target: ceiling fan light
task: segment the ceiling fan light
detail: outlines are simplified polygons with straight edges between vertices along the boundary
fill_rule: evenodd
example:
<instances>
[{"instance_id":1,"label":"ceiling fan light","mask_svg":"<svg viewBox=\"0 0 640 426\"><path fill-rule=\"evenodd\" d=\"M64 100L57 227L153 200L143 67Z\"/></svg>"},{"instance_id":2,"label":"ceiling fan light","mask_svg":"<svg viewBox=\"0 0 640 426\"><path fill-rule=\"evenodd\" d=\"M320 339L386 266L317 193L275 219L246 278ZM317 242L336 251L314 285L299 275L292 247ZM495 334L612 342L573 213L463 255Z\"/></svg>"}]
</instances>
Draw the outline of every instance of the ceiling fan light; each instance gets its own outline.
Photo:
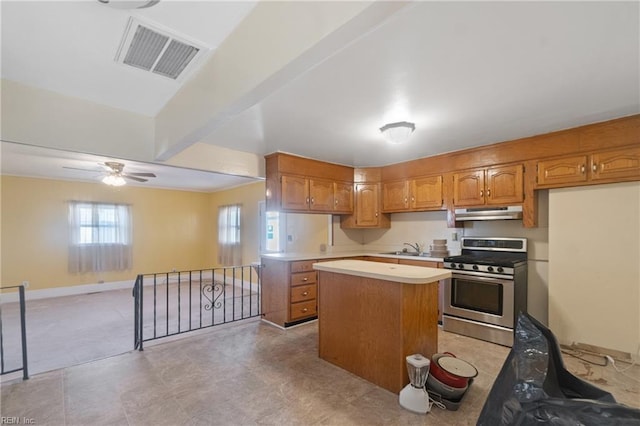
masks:
<instances>
[{"instance_id":1,"label":"ceiling fan light","mask_svg":"<svg viewBox=\"0 0 640 426\"><path fill-rule=\"evenodd\" d=\"M108 185L112 186L116 186L116 187L125 185L126 183L125 179L121 176L115 175L106 175L102 180L102 182Z\"/></svg>"},{"instance_id":2,"label":"ceiling fan light","mask_svg":"<svg viewBox=\"0 0 640 426\"><path fill-rule=\"evenodd\" d=\"M391 123L387 124L380 128L380 130L384 137L389 143L394 144L401 144L406 142L415 129L415 124L410 122L402 121L404 122L399 122Z\"/></svg>"}]
</instances>

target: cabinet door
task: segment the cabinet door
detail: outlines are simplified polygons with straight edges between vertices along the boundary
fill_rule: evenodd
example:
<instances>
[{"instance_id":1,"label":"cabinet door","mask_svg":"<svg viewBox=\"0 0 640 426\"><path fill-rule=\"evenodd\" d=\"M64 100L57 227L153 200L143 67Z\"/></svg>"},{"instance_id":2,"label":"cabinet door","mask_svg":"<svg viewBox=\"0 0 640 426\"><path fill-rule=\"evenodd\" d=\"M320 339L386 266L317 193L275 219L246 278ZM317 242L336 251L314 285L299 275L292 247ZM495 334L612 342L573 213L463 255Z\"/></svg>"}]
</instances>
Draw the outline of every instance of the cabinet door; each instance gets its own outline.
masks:
<instances>
[{"instance_id":1,"label":"cabinet door","mask_svg":"<svg viewBox=\"0 0 640 426\"><path fill-rule=\"evenodd\" d=\"M636 177L640 176L640 147L593 154L591 157L592 161L591 166L591 176L592 180L616 179L631 177Z\"/></svg>"},{"instance_id":2,"label":"cabinet door","mask_svg":"<svg viewBox=\"0 0 640 426\"><path fill-rule=\"evenodd\" d=\"M587 167L587 156L575 156L565 158L542 161L538 162L537 167L537 185L550 185L571 183L580 182L585 182L587 179L586 167Z\"/></svg>"},{"instance_id":3,"label":"cabinet door","mask_svg":"<svg viewBox=\"0 0 640 426\"><path fill-rule=\"evenodd\" d=\"M351 184L336 182L334 185L334 212L345 213L353 213L353 185Z\"/></svg>"},{"instance_id":4,"label":"cabinet door","mask_svg":"<svg viewBox=\"0 0 640 426\"><path fill-rule=\"evenodd\" d=\"M485 204L484 191L485 183L484 174L484 170L474 170L466 172L454 174L454 206L472 206L483 205Z\"/></svg>"},{"instance_id":5,"label":"cabinet door","mask_svg":"<svg viewBox=\"0 0 640 426\"><path fill-rule=\"evenodd\" d=\"M289 262L264 258L261 259L262 264L262 268L260 272L261 289L261 305L263 318L273 323L283 327L287 320L289 308L289 278Z\"/></svg>"},{"instance_id":6,"label":"cabinet door","mask_svg":"<svg viewBox=\"0 0 640 426\"><path fill-rule=\"evenodd\" d=\"M522 203L524 199L524 191L523 178L524 174L522 165L517 165L513 166L507 166L491 168L487 169L486 174L486 186L485 195L487 204L502 205L516 203Z\"/></svg>"},{"instance_id":7,"label":"cabinet door","mask_svg":"<svg viewBox=\"0 0 640 426\"><path fill-rule=\"evenodd\" d=\"M356 214L356 225L364 227L373 227L378 226L380 217L379 212L379 189L378 184L357 184L355 197L356 201L355 216Z\"/></svg>"},{"instance_id":8,"label":"cabinet door","mask_svg":"<svg viewBox=\"0 0 640 426\"><path fill-rule=\"evenodd\" d=\"M308 210L309 202L309 187L308 180L300 177L286 176L281 176L282 196L282 209L299 210Z\"/></svg>"},{"instance_id":9,"label":"cabinet door","mask_svg":"<svg viewBox=\"0 0 640 426\"><path fill-rule=\"evenodd\" d=\"M334 182L328 180L318 179L309 179L309 191L310 201L309 205L311 210L329 212L333 211L334 205Z\"/></svg>"},{"instance_id":10,"label":"cabinet door","mask_svg":"<svg viewBox=\"0 0 640 426\"><path fill-rule=\"evenodd\" d=\"M419 210L422 209L439 208L443 205L442 192L442 176L434 176L432 177L419 178L411 181L411 188L410 192L411 196L411 208Z\"/></svg>"},{"instance_id":11,"label":"cabinet door","mask_svg":"<svg viewBox=\"0 0 640 426\"><path fill-rule=\"evenodd\" d=\"M404 211L408 209L409 205L408 201L408 192L409 186L408 181L403 180L403 181L388 182L383 184L383 194L382 211L385 212Z\"/></svg>"}]
</instances>

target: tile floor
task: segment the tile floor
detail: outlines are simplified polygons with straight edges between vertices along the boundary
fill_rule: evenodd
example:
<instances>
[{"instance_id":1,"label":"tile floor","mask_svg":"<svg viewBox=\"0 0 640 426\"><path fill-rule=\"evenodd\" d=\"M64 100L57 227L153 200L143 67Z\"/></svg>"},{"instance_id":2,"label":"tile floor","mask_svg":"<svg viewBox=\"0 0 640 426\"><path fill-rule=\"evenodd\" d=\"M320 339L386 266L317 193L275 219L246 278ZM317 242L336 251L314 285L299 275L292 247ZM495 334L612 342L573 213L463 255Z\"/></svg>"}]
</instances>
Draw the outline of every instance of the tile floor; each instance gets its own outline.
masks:
<instances>
[{"instance_id":1,"label":"tile floor","mask_svg":"<svg viewBox=\"0 0 640 426\"><path fill-rule=\"evenodd\" d=\"M399 424L470 425L475 423L490 388L508 352L508 348L441 331L439 335L439 350L448 350L476 365L479 373L458 411L444 411L435 407L427 416L410 413L398 406L397 396L324 361L317 358L317 322L312 322L285 331L256 320L207 330L195 336L149 346L142 352L133 351L105 359L36 375L24 382L18 380L1 384L1 415L30 419L39 425L249 425L254 424L277 425L315 424L324 425L378 425ZM640 406L638 383L607 368L594 367L572 358L567 360L568 367L577 374L594 382L628 405ZM640 367L635 367L631 373L640 378Z\"/></svg>"},{"instance_id":2,"label":"tile floor","mask_svg":"<svg viewBox=\"0 0 640 426\"><path fill-rule=\"evenodd\" d=\"M45 351L38 362L31 357L31 380L2 380L0 415L31 419L38 425L86 425L279 424L316 424L337 425L360 424L418 424L463 425L475 423L490 388L508 353L508 348L439 330L439 347L441 351L450 351L475 365L480 373L472 385L458 411L444 411L435 407L427 417L413 414L400 408L395 395L317 358L317 323L308 323L285 331L257 320L253 320L212 328L146 345L143 352L133 351L131 290L123 290L29 302L29 326L40 345L46 340L55 347ZM565 354L566 366L575 374L612 393L620 403L640 408L640 366L633 366L624 376L609 367L599 367ZM30 354L38 346L34 343L30 348Z\"/></svg>"}]
</instances>

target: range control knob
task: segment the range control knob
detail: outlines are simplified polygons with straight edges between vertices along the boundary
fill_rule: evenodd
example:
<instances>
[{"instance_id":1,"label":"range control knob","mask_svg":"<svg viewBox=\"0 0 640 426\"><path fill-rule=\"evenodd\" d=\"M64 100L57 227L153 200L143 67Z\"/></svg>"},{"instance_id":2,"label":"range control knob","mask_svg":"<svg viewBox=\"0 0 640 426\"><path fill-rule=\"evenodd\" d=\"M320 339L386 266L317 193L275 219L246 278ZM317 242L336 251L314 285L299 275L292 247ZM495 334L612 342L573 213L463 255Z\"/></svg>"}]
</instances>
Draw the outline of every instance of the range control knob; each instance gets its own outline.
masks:
<instances>
[{"instance_id":1,"label":"range control knob","mask_svg":"<svg viewBox=\"0 0 640 426\"><path fill-rule=\"evenodd\" d=\"M487 269L488 272L493 272L494 270L495 269L491 266L490 265Z\"/></svg>"},{"instance_id":2,"label":"range control knob","mask_svg":"<svg viewBox=\"0 0 640 426\"><path fill-rule=\"evenodd\" d=\"M460 269L464 269L464 265L461 263L459 264L458 265L459 270Z\"/></svg>"},{"instance_id":3,"label":"range control knob","mask_svg":"<svg viewBox=\"0 0 640 426\"><path fill-rule=\"evenodd\" d=\"M498 267L497 270L497 272L501 273L505 271L504 270L502 267Z\"/></svg>"},{"instance_id":4,"label":"range control knob","mask_svg":"<svg viewBox=\"0 0 640 426\"><path fill-rule=\"evenodd\" d=\"M473 265L472 268L474 270L478 270L478 268L479 270L478 265Z\"/></svg>"}]
</instances>

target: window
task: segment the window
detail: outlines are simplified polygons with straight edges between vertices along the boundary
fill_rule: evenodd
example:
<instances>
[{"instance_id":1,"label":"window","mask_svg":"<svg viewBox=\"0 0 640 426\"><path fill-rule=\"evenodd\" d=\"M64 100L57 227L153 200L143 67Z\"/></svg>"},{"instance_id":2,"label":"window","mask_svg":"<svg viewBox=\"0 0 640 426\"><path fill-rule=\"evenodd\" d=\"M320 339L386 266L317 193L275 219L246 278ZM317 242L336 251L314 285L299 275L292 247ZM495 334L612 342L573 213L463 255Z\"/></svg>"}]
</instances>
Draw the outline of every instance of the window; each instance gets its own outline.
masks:
<instances>
[{"instance_id":1,"label":"window","mask_svg":"<svg viewBox=\"0 0 640 426\"><path fill-rule=\"evenodd\" d=\"M284 245L285 237L284 232L286 228L285 222L286 215L276 211L266 211L265 205L265 201L259 201L259 209L261 236L260 243L260 253L279 252L284 252Z\"/></svg>"},{"instance_id":2,"label":"window","mask_svg":"<svg viewBox=\"0 0 640 426\"><path fill-rule=\"evenodd\" d=\"M123 270L130 269L132 263L130 206L118 204L97 203L71 201L69 206L70 243L69 258L69 272L93 272Z\"/></svg>"},{"instance_id":3,"label":"window","mask_svg":"<svg viewBox=\"0 0 640 426\"><path fill-rule=\"evenodd\" d=\"M219 207L218 216L218 259L219 263L225 266L232 266L241 265L242 261L241 250L241 204L233 204Z\"/></svg>"}]
</instances>

